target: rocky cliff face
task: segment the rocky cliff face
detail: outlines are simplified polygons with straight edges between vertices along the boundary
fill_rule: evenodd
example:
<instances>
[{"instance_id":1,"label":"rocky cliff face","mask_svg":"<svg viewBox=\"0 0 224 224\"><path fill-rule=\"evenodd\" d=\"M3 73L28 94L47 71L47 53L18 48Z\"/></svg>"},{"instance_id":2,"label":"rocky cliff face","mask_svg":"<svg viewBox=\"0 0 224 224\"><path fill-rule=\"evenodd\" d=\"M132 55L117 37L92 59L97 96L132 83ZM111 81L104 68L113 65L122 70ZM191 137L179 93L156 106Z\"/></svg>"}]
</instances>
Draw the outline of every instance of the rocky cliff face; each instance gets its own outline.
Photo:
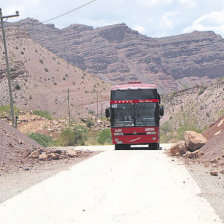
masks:
<instances>
[{"instance_id":1,"label":"rocky cliff face","mask_svg":"<svg viewBox=\"0 0 224 224\"><path fill-rule=\"evenodd\" d=\"M152 38L142 35L123 24L114 25L93 29L93 27L82 25L72 25L63 29L58 29L51 25L45 25L33 19L26 19L16 23L25 27L34 39L59 56L88 72L96 74L102 79L118 83L137 80L156 83L162 91L166 92L175 89L181 89L195 85L195 84L208 83L212 81L216 78L224 77L224 39L213 32L194 32L176 36L160 38Z\"/></svg>"}]
</instances>

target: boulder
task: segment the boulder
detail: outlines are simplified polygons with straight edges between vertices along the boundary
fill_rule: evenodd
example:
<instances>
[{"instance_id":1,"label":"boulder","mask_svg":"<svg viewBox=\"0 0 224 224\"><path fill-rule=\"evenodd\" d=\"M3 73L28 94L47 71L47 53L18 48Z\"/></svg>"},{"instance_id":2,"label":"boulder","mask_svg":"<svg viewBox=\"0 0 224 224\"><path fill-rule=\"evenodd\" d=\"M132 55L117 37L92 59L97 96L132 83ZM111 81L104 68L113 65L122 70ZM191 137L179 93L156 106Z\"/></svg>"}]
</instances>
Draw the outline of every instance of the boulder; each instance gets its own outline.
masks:
<instances>
[{"instance_id":1,"label":"boulder","mask_svg":"<svg viewBox=\"0 0 224 224\"><path fill-rule=\"evenodd\" d=\"M193 152L187 151L185 155L184 156L190 159L196 159L200 158L205 154L199 150L197 150Z\"/></svg>"},{"instance_id":2,"label":"boulder","mask_svg":"<svg viewBox=\"0 0 224 224\"><path fill-rule=\"evenodd\" d=\"M214 176L218 176L218 171L210 171L210 175Z\"/></svg>"},{"instance_id":3,"label":"boulder","mask_svg":"<svg viewBox=\"0 0 224 224\"><path fill-rule=\"evenodd\" d=\"M68 155L70 157L77 157L77 151L76 151L72 149L66 149L65 153L66 151L66 155Z\"/></svg>"},{"instance_id":4,"label":"boulder","mask_svg":"<svg viewBox=\"0 0 224 224\"><path fill-rule=\"evenodd\" d=\"M29 158L33 158L34 159L39 158L39 152L40 151L36 150L32 152L31 152L29 156L27 157Z\"/></svg>"},{"instance_id":5,"label":"boulder","mask_svg":"<svg viewBox=\"0 0 224 224\"><path fill-rule=\"evenodd\" d=\"M187 151L187 149L184 141L181 141L173 145L170 149L170 154L174 156L179 156L185 154Z\"/></svg>"},{"instance_id":6,"label":"boulder","mask_svg":"<svg viewBox=\"0 0 224 224\"><path fill-rule=\"evenodd\" d=\"M206 144L207 140L203 135L193 131L185 131L184 136L186 146L189 150L193 152L200 148Z\"/></svg>"},{"instance_id":7,"label":"boulder","mask_svg":"<svg viewBox=\"0 0 224 224\"><path fill-rule=\"evenodd\" d=\"M49 158L47 158L47 154L48 153L44 152L43 153L39 155L39 160L45 161Z\"/></svg>"},{"instance_id":8,"label":"boulder","mask_svg":"<svg viewBox=\"0 0 224 224\"><path fill-rule=\"evenodd\" d=\"M47 156L47 158L51 160L51 159L54 160L59 160L60 159L60 155L56 153L51 152L51 154L50 152Z\"/></svg>"}]
</instances>

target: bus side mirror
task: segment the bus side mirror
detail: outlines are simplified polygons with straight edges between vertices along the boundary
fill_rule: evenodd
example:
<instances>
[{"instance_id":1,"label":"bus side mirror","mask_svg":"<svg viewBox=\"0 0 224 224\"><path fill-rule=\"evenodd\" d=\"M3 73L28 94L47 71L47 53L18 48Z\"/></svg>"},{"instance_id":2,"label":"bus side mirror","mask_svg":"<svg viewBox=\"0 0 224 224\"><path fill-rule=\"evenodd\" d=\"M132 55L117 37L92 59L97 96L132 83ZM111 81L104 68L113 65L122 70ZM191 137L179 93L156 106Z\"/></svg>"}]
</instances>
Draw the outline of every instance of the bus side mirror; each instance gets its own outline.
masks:
<instances>
[{"instance_id":1,"label":"bus side mirror","mask_svg":"<svg viewBox=\"0 0 224 224\"><path fill-rule=\"evenodd\" d=\"M159 115L162 116L164 115L164 106L160 106L159 109Z\"/></svg>"},{"instance_id":2,"label":"bus side mirror","mask_svg":"<svg viewBox=\"0 0 224 224\"><path fill-rule=\"evenodd\" d=\"M106 108L105 113L106 117L109 118L110 116L110 108L108 108L110 107Z\"/></svg>"}]
</instances>

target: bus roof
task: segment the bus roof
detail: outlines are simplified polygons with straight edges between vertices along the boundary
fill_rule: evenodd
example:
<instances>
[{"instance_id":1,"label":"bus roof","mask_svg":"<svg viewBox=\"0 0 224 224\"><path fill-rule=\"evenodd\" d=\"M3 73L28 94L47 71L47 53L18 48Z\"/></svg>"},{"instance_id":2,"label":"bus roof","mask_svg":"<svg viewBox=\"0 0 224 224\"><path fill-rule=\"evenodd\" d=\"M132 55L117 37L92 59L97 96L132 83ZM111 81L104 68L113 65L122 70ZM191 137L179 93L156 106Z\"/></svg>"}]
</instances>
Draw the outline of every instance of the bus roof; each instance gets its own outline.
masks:
<instances>
[{"instance_id":1,"label":"bus roof","mask_svg":"<svg viewBox=\"0 0 224 224\"><path fill-rule=\"evenodd\" d=\"M155 84L149 84L138 82L131 82L127 84L124 84L113 86L111 90L118 90L133 89L155 89L157 88Z\"/></svg>"}]
</instances>

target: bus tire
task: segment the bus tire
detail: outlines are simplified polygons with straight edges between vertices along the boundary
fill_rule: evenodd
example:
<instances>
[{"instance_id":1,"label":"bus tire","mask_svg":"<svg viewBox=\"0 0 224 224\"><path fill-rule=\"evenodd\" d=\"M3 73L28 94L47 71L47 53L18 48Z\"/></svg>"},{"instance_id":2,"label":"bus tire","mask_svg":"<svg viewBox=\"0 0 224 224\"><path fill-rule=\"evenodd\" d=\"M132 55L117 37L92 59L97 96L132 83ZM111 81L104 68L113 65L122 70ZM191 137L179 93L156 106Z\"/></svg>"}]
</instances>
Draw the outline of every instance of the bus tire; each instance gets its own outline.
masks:
<instances>
[{"instance_id":1,"label":"bus tire","mask_svg":"<svg viewBox=\"0 0 224 224\"><path fill-rule=\"evenodd\" d=\"M160 149L159 144L160 143L150 143L149 145L149 149L154 150L159 150Z\"/></svg>"},{"instance_id":2,"label":"bus tire","mask_svg":"<svg viewBox=\"0 0 224 224\"><path fill-rule=\"evenodd\" d=\"M124 144L116 144L115 146L115 150L125 150L130 149L130 145Z\"/></svg>"}]
</instances>

